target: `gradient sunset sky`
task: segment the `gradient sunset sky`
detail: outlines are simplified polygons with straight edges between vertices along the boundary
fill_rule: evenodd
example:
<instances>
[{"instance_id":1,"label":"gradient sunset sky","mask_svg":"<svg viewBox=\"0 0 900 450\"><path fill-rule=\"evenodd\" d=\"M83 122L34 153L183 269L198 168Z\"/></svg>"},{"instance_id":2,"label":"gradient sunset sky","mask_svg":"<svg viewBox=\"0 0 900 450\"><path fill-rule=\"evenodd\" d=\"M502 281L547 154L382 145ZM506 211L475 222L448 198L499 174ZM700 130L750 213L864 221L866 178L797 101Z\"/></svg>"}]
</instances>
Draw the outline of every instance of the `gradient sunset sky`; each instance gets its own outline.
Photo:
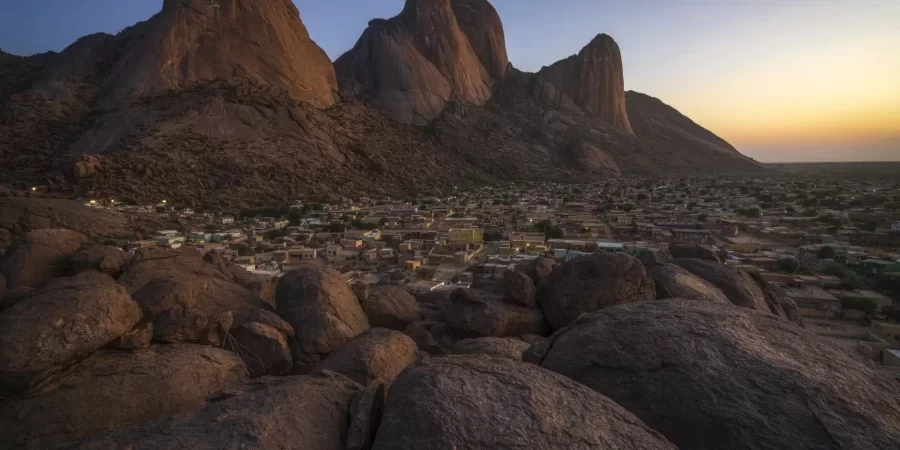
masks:
<instances>
[{"instance_id":1,"label":"gradient sunset sky","mask_svg":"<svg viewBox=\"0 0 900 450\"><path fill-rule=\"evenodd\" d=\"M492 0L504 23L510 60L519 70L534 71L575 53L601 31L615 37L622 51L627 89L643 92L659 98L735 145L742 152L763 162L900 160L900 0L613 0ZM0 6L0 49L24 55L50 50L59 51L82 35L98 32L114 33L157 12L162 0L3 0ZM402 8L404 0L294 0L313 39L334 59L353 45L371 18L395 16Z\"/></svg>"}]
</instances>

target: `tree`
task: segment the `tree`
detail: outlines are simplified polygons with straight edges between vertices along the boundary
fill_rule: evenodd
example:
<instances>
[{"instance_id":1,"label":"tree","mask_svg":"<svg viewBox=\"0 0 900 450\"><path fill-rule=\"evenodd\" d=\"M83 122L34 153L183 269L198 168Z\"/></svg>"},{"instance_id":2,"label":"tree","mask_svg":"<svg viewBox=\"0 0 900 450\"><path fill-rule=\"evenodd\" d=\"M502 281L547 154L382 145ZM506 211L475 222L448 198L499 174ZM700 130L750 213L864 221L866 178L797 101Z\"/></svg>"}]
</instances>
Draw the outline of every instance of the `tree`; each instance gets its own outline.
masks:
<instances>
[{"instance_id":1,"label":"tree","mask_svg":"<svg viewBox=\"0 0 900 450\"><path fill-rule=\"evenodd\" d=\"M863 311L867 314L871 315L877 313L877 304L874 300L866 298L859 299L845 299L841 300L842 309L849 309Z\"/></svg>"},{"instance_id":2,"label":"tree","mask_svg":"<svg viewBox=\"0 0 900 450\"><path fill-rule=\"evenodd\" d=\"M704 213L703 213L698 216L698 221L704 223L706 223L708 220L708 215Z\"/></svg>"},{"instance_id":3,"label":"tree","mask_svg":"<svg viewBox=\"0 0 900 450\"><path fill-rule=\"evenodd\" d=\"M555 226L547 220L545 220L535 224L534 227L536 231L545 233L545 239L558 239L563 237L563 233L562 230Z\"/></svg>"},{"instance_id":4,"label":"tree","mask_svg":"<svg viewBox=\"0 0 900 450\"><path fill-rule=\"evenodd\" d=\"M503 234L500 232L485 232L484 235L484 241L488 242L499 241L503 240Z\"/></svg>"},{"instance_id":5,"label":"tree","mask_svg":"<svg viewBox=\"0 0 900 450\"><path fill-rule=\"evenodd\" d=\"M752 218L757 218L761 217L761 212L759 208L742 208L737 210L738 215L745 217Z\"/></svg>"},{"instance_id":6,"label":"tree","mask_svg":"<svg viewBox=\"0 0 900 450\"><path fill-rule=\"evenodd\" d=\"M687 209L689 210L692 210L698 206L696 202L691 202L687 205Z\"/></svg>"},{"instance_id":7,"label":"tree","mask_svg":"<svg viewBox=\"0 0 900 450\"><path fill-rule=\"evenodd\" d=\"M282 229L273 229L267 231L263 233L265 239L270 241L281 237L285 237L287 234L286 230Z\"/></svg>"},{"instance_id":8,"label":"tree","mask_svg":"<svg viewBox=\"0 0 900 450\"><path fill-rule=\"evenodd\" d=\"M784 272L792 274L797 272L799 268L800 264L796 259L792 258L781 258L778 262L779 269Z\"/></svg>"},{"instance_id":9,"label":"tree","mask_svg":"<svg viewBox=\"0 0 900 450\"><path fill-rule=\"evenodd\" d=\"M634 205L630 204L624 204L626 205L622 205L621 208L623 211L628 212L632 211L634 209Z\"/></svg>"},{"instance_id":10,"label":"tree","mask_svg":"<svg viewBox=\"0 0 900 450\"><path fill-rule=\"evenodd\" d=\"M819 249L817 254L817 258L822 259L832 259L837 255L833 247L828 246L824 246Z\"/></svg>"},{"instance_id":11,"label":"tree","mask_svg":"<svg viewBox=\"0 0 900 450\"><path fill-rule=\"evenodd\" d=\"M435 273L433 269L428 268L424 267L420 267L416 272L416 273L421 279L426 280L432 280L434 276Z\"/></svg>"}]
</instances>

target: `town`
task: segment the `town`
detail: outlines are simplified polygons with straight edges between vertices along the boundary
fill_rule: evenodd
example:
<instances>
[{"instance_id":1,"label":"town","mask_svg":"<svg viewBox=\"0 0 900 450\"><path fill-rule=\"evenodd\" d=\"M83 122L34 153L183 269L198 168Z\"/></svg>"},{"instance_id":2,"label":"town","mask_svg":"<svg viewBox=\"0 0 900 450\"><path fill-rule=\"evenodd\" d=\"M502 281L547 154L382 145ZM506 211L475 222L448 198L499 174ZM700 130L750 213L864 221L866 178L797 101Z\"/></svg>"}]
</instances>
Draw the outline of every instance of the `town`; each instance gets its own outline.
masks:
<instances>
[{"instance_id":1,"label":"town","mask_svg":"<svg viewBox=\"0 0 900 450\"><path fill-rule=\"evenodd\" d=\"M280 207L228 212L197 212L162 200L156 205L138 207L88 199L91 206L152 213L178 219L183 229L160 230L156 238L117 243L130 252L144 246L192 247L204 254L214 251L262 280L273 280L304 264L328 265L338 270L350 284L402 286L415 296L465 287L485 288L495 282L505 272L539 257L551 257L559 263L594 252L620 252L635 256L664 252L672 242L710 245L726 264L758 274L768 282L781 287L798 306L809 328L864 358L878 358L886 365L900 368L900 187L893 181L798 181L694 179L686 180L625 179L582 185L548 183L486 187L470 191L403 199L365 198L328 203L307 201Z\"/></svg>"}]
</instances>

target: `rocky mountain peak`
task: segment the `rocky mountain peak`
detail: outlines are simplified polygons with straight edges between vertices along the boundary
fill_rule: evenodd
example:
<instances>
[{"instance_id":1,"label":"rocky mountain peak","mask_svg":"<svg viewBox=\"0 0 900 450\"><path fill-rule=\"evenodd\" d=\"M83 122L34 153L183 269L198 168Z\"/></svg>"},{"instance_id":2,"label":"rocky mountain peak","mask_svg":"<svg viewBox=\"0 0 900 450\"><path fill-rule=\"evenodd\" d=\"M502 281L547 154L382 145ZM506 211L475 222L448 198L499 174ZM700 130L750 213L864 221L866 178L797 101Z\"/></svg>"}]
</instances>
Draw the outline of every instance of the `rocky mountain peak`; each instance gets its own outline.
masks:
<instances>
[{"instance_id":1,"label":"rocky mountain peak","mask_svg":"<svg viewBox=\"0 0 900 450\"><path fill-rule=\"evenodd\" d=\"M504 76L508 63L500 18L486 0L408 0L400 14L389 20L372 21L353 49L341 56L335 63L342 90L354 95L369 97L377 107L399 122L420 125L428 124L441 113L449 101L481 105L490 98L494 81Z\"/></svg>"},{"instance_id":2,"label":"rocky mountain peak","mask_svg":"<svg viewBox=\"0 0 900 450\"><path fill-rule=\"evenodd\" d=\"M113 69L105 84L107 93L106 106L121 106L139 98L200 83L241 77L286 90L292 97L319 106L329 106L335 102L333 93L337 85L331 60L310 38L294 4L288 0L165 0L162 11L147 21L130 28L120 35L126 52Z\"/></svg>"},{"instance_id":3,"label":"rocky mountain peak","mask_svg":"<svg viewBox=\"0 0 900 450\"><path fill-rule=\"evenodd\" d=\"M540 101L548 105L562 110L587 114L598 117L604 123L627 133L634 134L627 114L621 53L617 44L609 35L599 34L577 54L542 69L537 75L535 95Z\"/></svg>"}]
</instances>

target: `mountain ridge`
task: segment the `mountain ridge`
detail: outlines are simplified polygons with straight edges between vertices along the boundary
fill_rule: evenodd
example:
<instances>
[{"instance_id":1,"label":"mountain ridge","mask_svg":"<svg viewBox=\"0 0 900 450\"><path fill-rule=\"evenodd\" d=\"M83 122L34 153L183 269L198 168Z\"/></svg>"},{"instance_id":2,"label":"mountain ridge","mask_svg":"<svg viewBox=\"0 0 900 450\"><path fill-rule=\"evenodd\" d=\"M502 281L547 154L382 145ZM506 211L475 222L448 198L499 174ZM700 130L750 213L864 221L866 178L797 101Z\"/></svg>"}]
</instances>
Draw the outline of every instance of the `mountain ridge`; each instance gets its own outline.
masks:
<instances>
[{"instance_id":1,"label":"mountain ridge","mask_svg":"<svg viewBox=\"0 0 900 450\"><path fill-rule=\"evenodd\" d=\"M61 52L0 59L0 184L26 189L33 186L65 196L108 197L143 203L164 198L189 204L245 204L292 201L305 196L400 195L458 185L530 180L590 180L618 176L663 176L766 173L770 169L737 152L730 144L658 100L624 91L618 45L602 33L584 48L588 65L559 62L574 67L573 76L553 77L547 67L536 73L518 72L507 59L501 19L487 0L409 0L396 18L373 20L361 38L404 44L399 51L372 52L332 64L307 33L300 16L289 0L268 0L252 15L231 13L249 5L246 0L227 0L216 11L190 8L191 1L168 2L162 12L115 35L96 34L80 39ZM394 55L409 55L420 87L441 97L412 121L391 114L377 98L380 80L398 82ZM222 48L258 34L270 40L265 52L237 51L230 55L242 57L222 69ZM283 42L298 42L306 46L291 55L282 55ZM158 48L169 52L179 71L160 63ZM541 96L549 84L566 95ZM141 67L145 73L122 77L124 69ZM357 83L376 71L379 75L372 84ZM390 94L395 100L409 94L401 89ZM183 51L185 41L201 44ZM296 73L298 77L280 78L278 73ZM589 55L603 55L604 64ZM259 32L266 27L281 33ZM315 67L294 67L303 62ZM415 37L419 29L431 30Z\"/></svg>"}]
</instances>

